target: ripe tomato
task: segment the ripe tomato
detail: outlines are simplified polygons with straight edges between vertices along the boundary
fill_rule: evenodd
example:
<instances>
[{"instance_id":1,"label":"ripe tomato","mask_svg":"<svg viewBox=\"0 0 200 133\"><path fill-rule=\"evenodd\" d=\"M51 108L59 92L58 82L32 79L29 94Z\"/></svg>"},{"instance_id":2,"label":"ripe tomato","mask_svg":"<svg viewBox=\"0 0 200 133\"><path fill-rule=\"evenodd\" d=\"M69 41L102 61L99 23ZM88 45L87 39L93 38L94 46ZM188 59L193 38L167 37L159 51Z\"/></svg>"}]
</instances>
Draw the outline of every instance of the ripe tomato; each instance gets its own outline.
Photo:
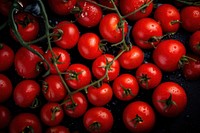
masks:
<instances>
[{"instance_id":1,"label":"ripe tomato","mask_svg":"<svg viewBox=\"0 0 200 133\"><path fill-rule=\"evenodd\" d=\"M79 39L79 31L78 27L74 24L70 22L66 21L62 21L58 23L53 31L53 32L58 35L54 36L53 37L54 41L56 45L64 49L70 49L74 47L77 43ZM60 34L60 30L62 31Z\"/></svg>"},{"instance_id":2,"label":"ripe tomato","mask_svg":"<svg viewBox=\"0 0 200 133\"><path fill-rule=\"evenodd\" d=\"M0 72L8 70L12 65L14 61L14 51L9 47L11 46L9 46L4 43L0 43Z\"/></svg>"},{"instance_id":3,"label":"ripe tomato","mask_svg":"<svg viewBox=\"0 0 200 133\"><path fill-rule=\"evenodd\" d=\"M11 120L11 122L9 126L9 133L18 133L27 132L42 133L42 129L40 121L36 115L31 113L21 113L17 115Z\"/></svg>"},{"instance_id":4,"label":"ripe tomato","mask_svg":"<svg viewBox=\"0 0 200 133\"><path fill-rule=\"evenodd\" d=\"M200 7L196 6L186 6L186 7L182 9L180 13L181 17L182 26L186 31L190 32L194 32L198 30L200 30Z\"/></svg>"},{"instance_id":5,"label":"ripe tomato","mask_svg":"<svg viewBox=\"0 0 200 133\"><path fill-rule=\"evenodd\" d=\"M47 129L45 133L70 133L69 129L68 128L64 126L59 125L57 126L53 126L52 128L52 126L48 128Z\"/></svg>"},{"instance_id":6,"label":"ripe tomato","mask_svg":"<svg viewBox=\"0 0 200 133\"><path fill-rule=\"evenodd\" d=\"M46 100L48 100L50 102L58 102L64 99L67 93L67 91L62 82L59 76L57 75L50 75L46 77L43 82L42 88L42 92Z\"/></svg>"},{"instance_id":7,"label":"ripe tomato","mask_svg":"<svg viewBox=\"0 0 200 133\"><path fill-rule=\"evenodd\" d=\"M122 67L129 70L132 69L134 69L140 66L144 60L144 54L142 50L138 47L136 46L132 46L132 48L130 50L123 53L122 54L118 59L119 62L121 67Z\"/></svg>"},{"instance_id":8,"label":"ripe tomato","mask_svg":"<svg viewBox=\"0 0 200 133\"><path fill-rule=\"evenodd\" d=\"M103 83L99 86L92 86L88 87L87 94L88 101L92 104L96 106L103 106L107 104L107 103L111 101L113 95L113 91L109 84L105 83Z\"/></svg>"},{"instance_id":9,"label":"ripe tomato","mask_svg":"<svg viewBox=\"0 0 200 133\"><path fill-rule=\"evenodd\" d=\"M45 104L44 104L41 109L40 112L40 116L41 120L45 125L50 126L55 126L59 124L60 124L64 117L64 112L62 108L58 103L50 102Z\"/></svg>"},{"instance_id":10,"label":"ripe tomato","mask_svg":"<svg viewBox=\"0 0 200 133\"><path fill-rule=\"evenodd\" d=\"M186 55L186 50L184 46L180 41L172 39L167 39L169 40L165 40L161 42L160 42L156 49L153 52L153 56L152 56L155 63L160 69L164 71L171 72L177 70L180 66L181 65L180 62L185 63L180 60L183 60L185 53Z\"/></svg>"},{"instance_id":11,"label":"ripe tomato","mask_svg":"<svg viewBox=\"0 0 200 133\"><path fill-rule=\"evenodd\" d=\"M132 132L139 132L137 133L149 132L151 131L155 124L155 113L153 109L148 103L141 101L136 101L131 103L126 106L123 112L123 121L126 127Z\"/></svg>"},{"instance_id":12,"label":"ripe tomato","mask_svg":"<svg viewBox=\"0 0 200 133\"><path fill-rule=\"evenodd\" d=\"M37 97L40 93L40 87L38 83L36 81L32 80L23 80L17 84L13 92L13 97L15 104L19 106L24 108L28 107L32 107L36 106L34 104L35 100L37 100Z\"/></svg>"},{"instance_id":13,"label":"ripe tomato","mask_svg":"<svg viewBox=\"0 0 200 133\"><path fill-rule=\"evenodd\" d=\"M51 74L57 74L57 71L55 65L54 67L54 63L58 68L60 72L62 72L66 71L70 63L71 59L69 53L65 50L61 48L57 47L53 47L52 50L54 53L54 54L53 56L50 50L49 50L44 54L44 58L47 60L50 65L50 70ZM48 68L46 62L44 65L47 70Z\"/></svg>"},{"instance_id":14,"label":"ripe tomato","mask_svg":"<svg viewBox=\"0 0 200 133\"><path fill-rule=\"evenodd\" d=\"M104 54L95 59L92 65L92 72L94 76L98 79L102 78L106 73L106 69L108 69L107 73L107 77L104 78L104 81L111 81L115 79L119 74L120 70L120 66L118 60L114 60L114 56L110 54ZM111 63L111 65L108 64Z\"/></svg>"},{"instance_id":15,"label":"ripe tomato","mask_svg":"<svg viewBox=\"0 0 200 133\"><path fill-rule=\"evenodd\" d=\"M142 6L147 3L151 1L149 0L120 0L120 1L119 5L121 13L124 15L126 15L137 10ZM132 15L128 16L127 19L134 21L138 20L142 18L148 17L151 13L153 9L153 2L152 2L145 8L144 8L141 10Z\"/></svg>"},{"instance_id":16,"label":"ripe tomato","mask_svg":"<svg viewBox=\"0 0 200 133\"><path fill-rule=\"evenodd\" d=\"M94 107L87 110L88 111L84 114L83 121L84 127L91 133L106 133L110 131L113 125L113 116L111 112L107 109L104 107Z\"/></svg>"},{"instance_id":17,"label":"ripe tomato","mask_svg":"<svg viewBox=\"0 0 200 133\"><path fill-rule=\"evenodd\" d=\"M149 89L153 89L160 84L160 83L162 79L162 73L160 69L155 65L151 63L144 63L146 64L142 64L141 67L140 65L136 71L136 77L138 82L141 87L148 90Z\"/></svg>"},{"instance_id":18,"label":"ripe tomato","mask_svg":"<svg viewBox=\"0 0 200 133\"><path fill-rule=\"evenodd\" d=\"M85 97L81 92L78 92L74 94L70 97L69 94L65 99L63 103L63 109L66 115L72 117L72 118L76 118L80 117L86 112L88 105L87 101Z\"/></svg>"},{"instance_id":19,"label":"ripe tomato","mask_svg":"<svg viewBox=\"0 0 200 133\"><path fill-rule=\"evenodd\" d=\"M18 75L19 75L24 78L36 78L41 72L41 65L43 61L40 57L33 53L29 50L24 47L19 48L15 55L14 62L15 69ZM44 53L41 47L39 47L35 45L31 45L30 47L41 54L42 55L44 55Z\"/></svg>"},{"instance_id":20,"label":"ripe tomato","mask_svg":"<svg viewBox=\"0 0 200 133\"><path fill-rule=\"evenodd\" d=\"M160 37L162 37L162 35L163 35L161 26L153 19L151 18L143 18L139 20L133 25L132 33L132 37L133 37L135 44L144 49L150 49L156 46L157 46L157 45L160 41Z\"/></svg>"},{"instance_id":21,"label":"ripe tomato","mask_svg":"<svg viewBox=\"0 0 200 133\"><path fill-rule=\"evenodd\" d=\"M199 30L195 32L190 36L189 41L189 46L192 51L196 54L200 55L200 30Z\"/></svg>"},{"instance_id":22,"label":"ripe tomato","mask_svg":"<svg viewBox=\"0 0 200 133\"><path fill-rule=\"evenodd\" d=\"M117 43L121 41L123 37L123 33L121 32L124 32L124 37L127 34L128 30L128 26L127 22L123 20L124 21L120 21L120 18L117 13L108 13L110 14L106 14L101 20L99 26L99 31L101 35L104 39L110 43Z\"/></svg>"},{"instance_id":23,"label":"ripe tomato","mask_svg":"<svg viewBox=\"0 0 200 133\"><path fill-rule=\"evenodd\" d=\"M96 33L89 32L87 33L82 34L78 42L78 50L82 57L85 57L83 58L91 60L96 58L102 54L102 52L100 48L101 46L100 47L101 43L100 45L100 39L96 34Z\"/></svg>"},{"instance_id":24,"label":"ripe tomato","mask_svg":"<svg viewBox=\"0 0 200 133\"><path fill-rule=\"evenodd\" d=\"M162 28L163 32L167 33L168 32L177 32L180 26L180 14L178 9L174 6L170 4L163 4L161 5L157 8L156 9L154 13L154 19L159 22Z\"/></svg>"},{"instance_id":25,"label":"ripe tomato","mask_svg":"<svg viewBox=\"0 0 200 133\"><path fill-rule=\"evenodd\" d=\"M6 128L9 124L11 120L11 114L10 110L6 107L2 105L0 105L0 129Z\"/></svg>"},{"instance_id":26,"label":"ripe tomato","mask_svg":"<svg viewBox=\"0 0 200 133\"><path fill-rule=\"evenodd\" d=\"M156 110L162 115L168 117L175 117L177 116L184 111L185 108L187 103L187 96L184 89L178 84L174 82L164 82L157 86L152 95L152 98L153 104Z\"/></svg>"},{"instance_id":27,"label":"ripe tomato","mask_svg":"<svg viewBox=\"0 0 200 133\"><path fill-rule=\"evenodd\" d=\"M135 77L130 74L121 74L121 75L117 77L114 81L112 86L114 95L120 100L127 101L128 101L134 98L138 95L139 90L139 86L137 81Z\"/></svg>"},{"instance_id":28,"label":"ripe tomato","mask_svg":"<svg viewBox=\"0 0 200 133\"><path fill-rule=\"evenodd\" d=\"M2 103L8 100L11 96L13 91L13 87L10 79L5 75L4 74L0 74L0 93L1 91L0 96L0 103Z\"/></svg>"},{"instance_id":29,"label":"ripe tomato","mask_svg":"<svg viewBox=\"0 0 200 133\"><path fill-rule=\"evenodd\" d=\"M100 4L105 6L108 7L113 8L114 7L111 1L112 0L98 0ZM114 0L115 5L118 7L119 3L119 0Z\"/></svg>"}]
</instances>

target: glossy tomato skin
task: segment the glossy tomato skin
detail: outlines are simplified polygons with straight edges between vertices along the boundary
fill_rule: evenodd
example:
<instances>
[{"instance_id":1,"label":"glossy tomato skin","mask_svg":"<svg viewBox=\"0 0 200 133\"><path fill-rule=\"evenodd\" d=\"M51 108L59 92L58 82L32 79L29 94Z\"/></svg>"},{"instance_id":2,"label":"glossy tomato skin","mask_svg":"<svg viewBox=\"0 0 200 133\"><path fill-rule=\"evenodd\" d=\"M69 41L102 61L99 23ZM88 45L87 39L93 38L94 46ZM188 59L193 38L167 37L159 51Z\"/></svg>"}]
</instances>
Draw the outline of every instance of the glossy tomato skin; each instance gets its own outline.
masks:
<instances>
[{"instance_id":1,"label":"glossy tomato skin","mask_svg":"<svg viewBox=\"0 0 200 133\"><path fill-rule=\"evenodd\" d=\"M98 35L94 33L90 32L82 34L78 42L78 50L82 57L84 57L86 59L92 60L96 58L102 54L102 50L100 48L100 39Z\"/></svg>"},{"instance_id":2,"label":"glossy tomato skin","mask_svg":"<svg viewBox=\"0 0 200 133\"><path fill-rule=\"evenodd\" d=\"M58 37L53 37L54 39L55 44L60 47L64 49L70 49L74 47L77 43L79 39L79 33L80 35L78 27L74 24L70 22L66 21L62 21L58 23L55 28L53 32L56 34L62 34ZM59 33L59 30L62 30L62 33Z\"/></svg>"},{"instance_id":3,"label":"glossy tomato skin","mask_svg":"<svg viewBox=\"0 0 200 133\"><path fill-rule=\"evenodd\" d=\"M199 30L195 32L190 36L189 41L189 46L190 48L195 54L200 55L200 30Z\"/></svg>"},{"instance_id":4,"label":"glossy tomato skin","mask_svg":"<svg viewBox=\"0 0 200 133\"><path fill-rule=\"evenodd\" d=\"M198 30L200 30L200 7L196 6L187 6L180 11L182 26L186 31L190 32L194 32Z\"/></svg>"},{"instance_id":5,"label":"glossy tomato skin","mask_svg":"<svg viewBox=\"0 0 200 133\"><path fill-rule=\"evenodd\" d=\"M4 43L0 43L0 72L8 70L12 65L14 61L14 55L15 55L13 50L8 45Z\"/></svg>"},{"instance_id":6,"label":"glossy tomato skin","mask_svg":"<svg viewBox=\"0 0 200 133\"><path fill-rule=\"evenodd\" d=\"M112 86L113 90L114 96L120 100L124 101L128 101L134 98L138 95L139 90L139 86L137 81L135 77L130 74L121 74L121 75L117 77L114 81Z\"/></svg>"},{"instance_id":7,"label":"glossy tomato skin","mask_svg":"<svg viewBox=\"0 0 200 133\"><path fill-rule=\"evenodd\" d=\"M110 43L117 43L121 41L123 37L122 31L123 33L124 31L124 35L126 35L128 31L128 26L127 22L123 22L123 24L120 24L124 27L122 29L119 25L120 19L117 13L108 13L110 14L106 14L101 20L99 26L99 31L101 35L104 39Z\"/></svg>"},{"instance_id":8,"label":"glossy tomato skin","mask_svg":"<svg viewBox=\"0 0 200 133\"><path fill-rule=\"evenodd\" d=\"M150 132L154 126L156 121L156 118L155 113L153 109L148 103L141 101L136 101L132 102L126 106L123 112L123 121L126 127L132 132L143 133Z\"/></svg>"},{"instance_id":9,"label":"glossy tomato skin","mask_svg":"<svg viewBox=\"0 0 200 133\"><path fill-rule=\"evenodd\" d=\"M124 15L126 15L134 11L139 9L140 7L149 2L151 1L149 0L120 0L120 1L119 5L121 13ZM131 15L128 17L126 18L132 21L134 21L138 20L142 18L148 17L151 13L153 9L153 2L151 2L146 8L139 11L132 15Z\"/></svg>"},{"instance_id":10,"label":"glossy tomato skin","mask_svg":"<svg viewBox=\"0 0 200 133\"><path fill-rule=\"evenodd\" d=\"M42 129L41 124L39 119L35 114L29 113L21 113L17 115L11 120L11 122L9 126L9 133L17 133L24 132L24 130L26 130L30 131L31 129L26 129L28 128L32 128L32 129L34 132L35 133L42 133Z\"/></svg>"},{"instance_id":11,"label":"glossy tomato skin","mask_svg":"<svg viewBox=\"0 0 200 133\"><path fill-rule=\"evenodd\" d=\"M184 46L180 41L172 39L167 39L169 40L165 40L161 42L160 42L156 49L153 51L153 55L152 57L154 61L155 64L162 70L167 72L171 72L177 70L179 67L179 62L182 57L186 54L186 50Z\"/></svg>"},{"instance_id":12,"label":"glossy tomato skin","mask_svg":"<svg viewBox=\"0 0 200 133\"><path fill-rule=\"evenodd\" d=\"M129 70L134 69L138 67L143 63L144 59L144 54L142 50L137 46L132 46L132 48L130 50L123 53L122 54L118 59L119 62L121 67Z\"/></svg>"},{"instance_id":13,"label":"glossy tomato skin","mask_svg":"<svg viewBox=\"0 0 200 133\"><path fill-rule=\"evenodd\" d=\"M178 84L174 82L164 82L157 86L152 95L152 101L155 108L160 114L166 117L175 117L179 115L183 112L186 106L187 102L187 96L185 90ZM170 104L169 103L169 101L167 104L166 99L167 101L170 97L171 94L171 98L170 100L174 102ZM167 105L168 103L169 105Z\"/></svg>"},{"instance_id":14,"label":"glossy tomato skin","mask_svg":"<svg viewBox=\"0 0 200 133\"><path fill-rule=\"evenodd\" d=\"M83 121L84 126L89 132L93 133L97 133L101 132L102 133L106 133L110 131L113 125L114 120L113 117L112 113L107 109L104 107L94 107L87 110L88 111L84 114ZM95 129L95 124L99 124L99 127L96 127Z\"/></svg>"},{"instance_id":15,"label":"glossy tomato skin","mask_svg":"<svg viewBox=\"0 0 200 133\"><path fill-rule=\"evenodd\" d=\"M179 30L180 24L180 14L178 9L174 6L170 4L163 4L161 5L157 8L156 9L154 13L154 19L159 22L162 28L163 32L168 33L173 32L177 32Z\"/></svg>"},{"instance_id":16,"label":"glossy tomato skin","mask_svg":"<svg viewBox=\"0 0 200 133\"><path fill-rule=\"evenodd\" d=\"M6 107L2 105L0 105L0 129L6 128L9 124L11 120L11 114L10 110Z\"/></svg>"},{"instance_id":17,"label":"glossy tomato skin","mask_svg":"<svg viewBox=\"0 0 200 133\"><path fill-rule=\"evenodd\" d=\"M108 77L104 78L104 81L111 81L115 79L119 74L120 70L120 65L118 61L116 60L114 60L114 56L110 54L104 54L95 59L92 65L92 72L94 76L98 79L102 78L106 73L106 68L104 68L108 65L106 64L110 62L114 61L113 62L108 70Z\"/></svg>"},{"instance_id":18,"label":"glossy tomato skin","mask_svg":"<svg viewBox=\"0 0 200 133\"><path fill-rule=\"evenodd\" d=\"M145 49L150 49L156 46L157 46L160 41L161 40L154 38L156 37L158 38L162 36L163 34L161 26L153 19L151 18L143 18L139 20L133 25L132 34L132 36L134 40L134 41L140 48Z\"/></svg>"},{"instance_id":19,"label":"glossy tomato skin","mask_svg":"<svg viewBox=\"0 0 200 133\"><path fill-rule=\"evenodd\" d=\"M47 128L47 129L45 133L70 133L69 129L68 128L64 126L58 125L59 126L54 126Z\"/></svg>"},{"instance_id":20,"label":"glossy tomato skin","mask_svg":"<svg viewBox=\"0 0 200 133\"><path fill-rule=\"evenodd\" d=\"M13 90L13 86L10 79L5 75L4 74L0 74L0 87L1 85L0 89L0 93L1 91L0 96L0 103L2 103L6 101L11 97Z\"/></svg>"}]
</instances>

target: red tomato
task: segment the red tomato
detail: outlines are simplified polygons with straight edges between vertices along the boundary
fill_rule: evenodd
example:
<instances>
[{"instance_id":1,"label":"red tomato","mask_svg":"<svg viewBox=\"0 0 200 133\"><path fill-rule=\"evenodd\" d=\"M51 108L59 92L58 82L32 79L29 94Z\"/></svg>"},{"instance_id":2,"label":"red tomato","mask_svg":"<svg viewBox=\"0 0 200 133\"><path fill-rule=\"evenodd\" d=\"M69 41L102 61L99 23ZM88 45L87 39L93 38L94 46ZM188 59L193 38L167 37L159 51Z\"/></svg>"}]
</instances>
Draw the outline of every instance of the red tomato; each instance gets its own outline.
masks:
<instances>
[{"instance_id":1,"label":"red tomato","mask_svg":"<svg viewBox=\"0 0 200 133\"><path fill-rule=\"evenodd\" d=\"M46 125L51 126L55 126L59 124L60 124L64 117L64 112L60 105L58 103L50 102L45 104L44 104L41 109L40 112L40 117L42 122Z\"/></svg>"},{"instance_id":2,"label":"red tomato","mask_svg":"<svg viewBox=\"0 0 200 133\"><path fill-rule=\"evenodd\" d=\"M114 94L119 100L128 101L134 98L138 95L139 90L139 86L137 81L135 77L130 74L121 74L121 75L117 77L114 81L112 86Z\"/></svg>"},{"instance_id":3,"label":"red tomato","mask_svg":"<svg viewBox=\"0 0 200 133\"><path fill-rule=\"evenodd\" d=\"M142 133L146 132L150 132L152 129L154 127L156 118L155 117L155 113L153 109L148 103L141 101L136 101L131 103L126 106L123 112L123 121L126 127L132 132Z\"/></svg>"},{"instance_id":4,"label":"red tomato","mask_svg":"<svg viewBox=\"0 0 200 133\"><path fill-rule=\"evenodd\" d=\"M80 117L86 112L88 105L87 101L85 97L81 92L78 92L74 94L73 94L70 99L70 96L68 96L66 97L63 103L63 108L66 115L72 117L72 118L76 118Z\"/></svg>"},{"instance_id":5,"label":"red tomato","mask_svg":"<svg viewBox=\"0 0 200 133\"><path fill-rule=\"evenodd\" d=\"M187 102L187 96L184 89L178 84L174 82L164 82L157 86L153 93L152 98L153 104L156 110L162 115L168 117L175 117L179 115L183 112L186 106Z\"/></svg>"},{"instance_id":6,"label":"red tomato","mask_svg":"<svg viewBox=\"0 0 200 133\"><path fill-rule=\"evenodd\" d=\"M100 40L100 39L95 33L89 32L87 33L82 34L78 42L78 50L82 57L85 57L83 58L91 60L96 58L102 54L102 52L100 48L101 47Z\"/></svg>"},{"instance_id":7,"label":"red tomato","mask_svg":"<svg viewBox=\"0 0 200 133\"><path fill-rule=\"evenodd\" d=\"M162 28L163 32L167 33L168 32L177 32L180 26L180 14L178 9L174 6L170 4L163 4L161 5L157 8L156 9L154 13L154 19L159 22Z\"/></svg>"},{"instance_id":8,"label":"red tomato","mask_svg":"<svg viewBox=\"0 0 200 133\"><path fill-rule=\"evenodd\" d=\"M177 70L180 66L181 64L179 63L183 61L180 60L183 60L185 53L186 55L186 50L184 46L180 41L171 39L167 39L169 40L165 40L161 42L160 42L156 49L153 52L153 56L152 56L155 63L160 69L164 71L171 72Z\"/></svg>"},{"instance_id":9,"label":"red tomato","mask_svg":"<svg viewBox=\"0 0 200 133\"><path fill-rule=\"evenodd\" d=\"M160 41L160 37L162 37L162 35L163 35L161 26L153 19L151 18L143 18L139 20L133 25L132 34L132 36L134 40L135 44L144 49L150 49L156 46L157 46Z\"/></svg>"},{"instance_id":10,"label":"red tomato","mask_svg":"<svg viewBox=\"0 0 200 133\"><path fill-rule=\"evenodd\" d=\"M36 115L31 113L23 113L16 115L11 121L11 122L9 126L9 133L21 133L26 131L27 132L42 133L42 129L40 121Z\"/></svg>"},{"instance_id":11,"label":"red tomato","mask_svg":"<svg viewBox=\"0 0 200 133\"><path fill-rule=\"evenodd\" d=\"M42 88L42 92L46 100L48 100L50 102L58 102L64 99L67 93L67 91L62 82L59 76L57 75L50 75L46 77L43 82Z\"/></svg>"},{"instance_id":12,"label":"red tomato","mask_svg":"<svg viewBox=\"0 0 200 133\"><path fill-rule=\"evenodd\" d=\"M120 7L120 11L121 11L123 15L126 15L137 10L142 6L151 1L149 0L120 0L119 7ZM153 2L151 2L147 7L142 9L143 10L140 10L134 14L127 17L127 19L134 21L138 20L142 18L148 17L151 13L153 9Z\"/></svg>"},{"instance_id":13,"label":"red tomato","mask_svg":"<svg viewBox=\"0 0 200 133\"><path fill-rule=\"evenodd\" d=\"M104 78L104 81L111 81L115 79L119 74L120 70L120 66L118 60L114 60L114 56L110 54L104 54L95 59L92 65L92 72L94 76L98 79L103 78L103 77L106 73L106 69L108 69L107 73L107 77ZM111 63L110 65L108 64Z\"/></svg>"},{"instance_id":14,"label":"red tomato","mask_svg":"<svg viewBox=\"0 0 200 133\"><path fill-rule=\"evenodd\" d=\"M117 13L111 13L107 14L101 19L99 27L99 31L101 35L104 39L110 43L117 43L121 41L123 37L123 31L124 33L124 37L127 34L128 30L128 26L127 22L124 21L120 22L120 18Z\"/></svg>"},{"instance_id":15,"label":"red tomato","mask_svg":"<svg viewBox=\"0 0 200 133\"><path fill-rule=\"evenodd\" d=\"M148 90L149 89L153 89L161 83L162 77L162 73L160 69L155 65L151 63L144 63L146 64L142 64L141 67L140 65L136 71L136 77L138 82L141 87Z\"/></svg>"},{"instance_id":16,"label":"red tomato","mask_svg":"<svg viewBox=\"0 0 200 133\"><path fill-rule=\"evenodd\" d=\"M24 47L19 48L15 55L14 63L15 69L17 72L17 74L24 78L36 78L41 72L41 64L43 61L40 57L33 53L29 50ZM43 49L35 45L31 45L30 47L41 54L41 55L45 55L44 54Z\"/></svg>"},{"instance_id":17,"label":"red tomato","mask_svg":"<svg viewBox=\"0 0 200 133\"><path fill-rule=\"evenodd\" d=\"M70 22L66 21L62 21L58 23L55 28L54 31L55 34L59 34L55 36L53 36L53 37L55 44L60 47L64 49L70 49L74 47L77 43L79 39L79 31L78 27L74 24ZM62 32L60 33L59 31L61 30Z\"/></svg>"},{"instance_id":18,"label":"red tomato","mask_svg":"<svg viewBox=\"0 0 200 133\"><path fill-rule=\"evenodd\" d=\"M57 71L55 65L54 67L54 63L58 68L60 72L62 72L66 71L70 63L71 59L69 53L65 50L58 47L53 47L52 50L54 53L54 54L53 56L50 50L49 50L44 54L44 58L47 60L50 65L50 70L51 74L57 74ZM45 64L45 68L47 69L47 64Z\"/></svg>"},{"instance_id":19,"label":"red tomato","mask_svg":"<svg viewBox=\"0 0 200 133\"><path fill-rule=\"evenodd\" d=\"M142 50L138 47L136 46L132 46L132 48L130 50L123 53L122 54L118 59L119 62L121 67L125 68L126 69L134 69L140 66L144 60L144 54Z\"/></svg>"},{"instance_id":20,"label":"red tomato","mask_svg":"<svg viewBox=\"0 0 200 133\"><path fill-rule=\"evenodd\" d=\"M44 133L70 133L69 129L68 128L64 126L58 125L59 126L55 126L47 128L46 132Z\"/></svg>"},{"instance_id":21,"label":"red tomato","mask_svg":"<svg viewBox=\"0 0 200 133\"><path fill-rule=\"evenodd\" d=\"M190 32L194 32L198 30L200 30L200 7L196 6L186 6L186 7L182 9L180 13L181 17L182 26L186 31Z\"/></svg>"},{"instance_id":22,"label":"red tomato","mask_svg":"<svg viewBox=\"0 0 200 133\"><path fill-rule=\"evenodd\" d=\"M111 112L107 109L103 107L95 107L88 109L84 116L83 119L83 123L85 128L91 133L108 133L111 129L113 125L113 116Z\"/></svg>"},{"instance_id":23,"label":"red tomato","mask_svg":"<svg viewBox=\"0 0 200 133\"><path fill-rule=\"evenodd\" d=\"M200 30L199 30L195 32L190 36L189 42L189 46L192 51L196 54L200 55Z\"/></svg>"},{"instance_id":24,"label":"red tomato","mask_svg":"<svg viewBox=\"0 0 200 133\"><path fill-rule=\"evenodd\" d=\"M109 84L105 83L103 83L99 86L92 86L88 87L87 91L87 95L88 101L92 104L96 106L103 106L110 102L112 98L113 95L113 91Z\"/></svg>"},{"instance_id":25,"label":"red tomato","mask_svg":"<svg viewBox=\"0 0 200 133\"><path fill-rule=\"evenodd\" d=\"M112 0L98 0L100 4L105 6L108 7L113 8L114 7L112 2L110 1ZM118 6L119 4L119 0L114 0L115 5Z\"/></svg>"},{"instance_id":26,"label":"red tomato","mask_svg":"<svg viewBox=\"0 0 200 133\"><path fill-rule=\"evenodd\" d=\"M9 124L11 120L11 112L10 111L7 107L0 105L0 129L6 128Z\"/></svg>"},{"instance_id":27,"label":"red tomato","mask_svg":"<svg viewBox=\"0 0 200 133\"><path fill-rule=\"evenodd\" d=\"M13 88L11 81L6 75L0 74L0 93L1 91L0 96L0 103L2 103L6 101L10 98L12 94Z\"/></svg>"},{"instance_id":28,"label":"red tomato","mask_svg":"<svg viewBox=\"0 0 200 133\"><path fill-rule=\"evenodd\" d=\"M67 70L67 74L65 74L65 80L68 86L75 90L85 86L89 84L91 82L92 78L92 76L89 68L86 66L82 64L71 64Z\"/></svg>"}]
</instances>

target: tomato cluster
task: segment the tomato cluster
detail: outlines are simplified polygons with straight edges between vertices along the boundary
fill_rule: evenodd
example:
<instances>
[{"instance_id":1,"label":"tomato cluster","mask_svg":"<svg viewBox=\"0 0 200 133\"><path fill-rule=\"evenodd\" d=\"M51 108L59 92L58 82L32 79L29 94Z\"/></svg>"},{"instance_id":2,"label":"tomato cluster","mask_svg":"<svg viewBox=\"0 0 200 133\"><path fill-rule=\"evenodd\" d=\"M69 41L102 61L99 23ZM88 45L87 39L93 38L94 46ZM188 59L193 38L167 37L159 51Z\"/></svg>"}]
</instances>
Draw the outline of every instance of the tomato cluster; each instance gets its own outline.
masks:
<instances>
[{"instance_id":1,"label":"tomato cluster","mask_svg":"<svg viewBox=\"0 0 200 133\"><path fill-rule=\"evenodd\" d=\"M0 12L2 19L0 22L0 70L0 132L20 133L19 132L49 133L90 132L95 133L122 132L162 132L159 130L166 130L164 124L169 124L176 119L180 118L189 106L197 106L190 99L188 88L194 87L200 80L200 2L179 0L173 1L151 0L44 0L34 0L26 1L22 0L14 1L10 0L6 1L1 0L0 3ZM184 127L179 126L175 131L184 131ZM162 125L162 121L166 121Z\"/></svg>"}]
</instances>

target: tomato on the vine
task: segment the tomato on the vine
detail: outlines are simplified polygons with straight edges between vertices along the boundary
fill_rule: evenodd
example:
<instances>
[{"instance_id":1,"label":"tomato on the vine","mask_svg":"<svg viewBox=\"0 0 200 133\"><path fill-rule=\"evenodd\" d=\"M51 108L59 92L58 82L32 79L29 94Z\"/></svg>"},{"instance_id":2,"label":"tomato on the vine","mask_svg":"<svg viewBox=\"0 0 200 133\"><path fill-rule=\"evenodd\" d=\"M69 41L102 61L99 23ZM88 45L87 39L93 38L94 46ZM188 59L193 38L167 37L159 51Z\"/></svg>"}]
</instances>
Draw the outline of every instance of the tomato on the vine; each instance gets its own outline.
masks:
<instances>
[{"instance_id":1,"label":"tomato on the vine","mask_svg":"<svg viewBox=\"0 0 200 133\"><path fill-rule=\"evenodd\" d=\"M189 46L190 48L195 54L200 55L200 30L199 30L195 32L190 36L189 41Z\"/></svg>"},{"instance_id":2,"label":"tomato on the vine","mask_svg":"<svg viewBox=\"0 0 200 133\"><path fill-rule=\"evenodd\" d=\"M57 126L52 126L48 128L47 129L45 133L70 133L69 128L68 128L64 126L59 125Z\"/></svg>"},{"instance_id":3,"label":"tomato on the vine","mask_svg":"<svg viewBox=\"0 0 200 133\"><path fill-rule=\"evenodd\" d=\"M9 124L11 120L12 116L11 118L11 111L6 107L2 105L0 105L0 129L6 128Z\"/></svg>"}]
</instances>

